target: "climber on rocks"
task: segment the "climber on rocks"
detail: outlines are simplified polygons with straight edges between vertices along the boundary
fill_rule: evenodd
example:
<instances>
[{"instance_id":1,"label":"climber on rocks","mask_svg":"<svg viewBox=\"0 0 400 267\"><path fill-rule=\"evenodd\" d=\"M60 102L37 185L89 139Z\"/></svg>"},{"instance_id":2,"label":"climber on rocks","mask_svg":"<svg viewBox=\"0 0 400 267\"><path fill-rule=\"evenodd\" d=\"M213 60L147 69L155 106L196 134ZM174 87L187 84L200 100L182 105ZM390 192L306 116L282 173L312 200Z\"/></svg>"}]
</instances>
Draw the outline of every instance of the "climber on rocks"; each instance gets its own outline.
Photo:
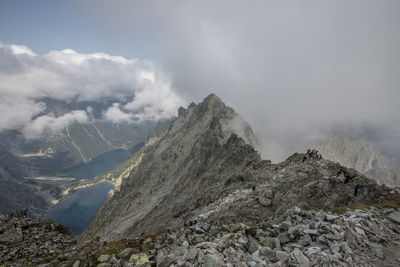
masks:
<instances>
[{"instance_id":1,"label":"climber on rocks","mask_svg":"<svg viewBox=\"0 0 400 267\"><path fill-rule=\"evenodd\" d=\"M355 191L354 192L354 196L357 196L359 190L363 188L365 186L357 184L354 189Z\"/></svg>"}]
</instances>

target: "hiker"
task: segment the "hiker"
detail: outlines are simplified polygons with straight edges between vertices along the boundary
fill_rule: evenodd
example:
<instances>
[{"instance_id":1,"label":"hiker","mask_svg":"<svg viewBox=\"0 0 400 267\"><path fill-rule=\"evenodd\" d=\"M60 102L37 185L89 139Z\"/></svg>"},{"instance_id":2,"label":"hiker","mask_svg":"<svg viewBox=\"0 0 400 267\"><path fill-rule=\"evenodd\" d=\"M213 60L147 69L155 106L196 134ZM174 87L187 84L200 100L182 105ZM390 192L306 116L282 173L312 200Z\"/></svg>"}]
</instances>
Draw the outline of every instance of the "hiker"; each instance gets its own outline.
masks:
<instances>
[{"instance_id":1,"label":"hiker","mask_svg":"<svg viewBox=\"0 0 400 267\"><path fill-rule=\"evenodd\" d=\"M357 196L358 192L358 189L359 191L362 187L363 189L363 185L356 185L354 189L355 189L354 196Z\"/></svg>"},{"instance_id":2,"label":"hiker","mask_svg":"<svg viewBox=\"0 0 400 267\"><path fill-rule=\"evenodd\" d=\"M255 191L256 190L256 186L253 185L252 187L252 191Z\"/></svg>"},{"instance_id":3,"label":"hiker","mask_svg":"<svg viewBox=\"0 0 400 267\"><path fill-rule=\"evenodd\" d=\"M321 160L322 158L322 154L318 154L317 157L318 160Z\"/></svg>"},{"instance_id":4,"label":"hiker","mask_svg":"<svg viewBox=\"0 0 400 267\"><path fill-rule=\"evenodd\" d=\"M343 173L345 176L346 173L343 167L340 167L340 169L337 175L338 178L340 174Z\"/></svg>"},{"instance_id":5,"label":"hiker","mask_svg":"<svg viewBox=\"0 0 400 267\"><path fill-rule=\"evenodd\" d=\"M345 179L344 184L345 182L345 184L349 182L351 179L352 178L351 175L346 172L344 173Z\"/></svg>"}]
</instances>

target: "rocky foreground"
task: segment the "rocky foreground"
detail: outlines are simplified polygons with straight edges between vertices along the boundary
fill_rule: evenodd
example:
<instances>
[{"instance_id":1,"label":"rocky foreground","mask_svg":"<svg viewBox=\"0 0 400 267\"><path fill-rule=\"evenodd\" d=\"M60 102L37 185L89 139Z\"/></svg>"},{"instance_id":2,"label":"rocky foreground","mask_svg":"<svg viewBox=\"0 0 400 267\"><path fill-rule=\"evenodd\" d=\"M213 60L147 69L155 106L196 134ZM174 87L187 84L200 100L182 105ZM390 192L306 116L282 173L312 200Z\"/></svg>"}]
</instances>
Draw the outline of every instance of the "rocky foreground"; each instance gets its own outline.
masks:
<instances>
[{"instance_id":1,"label":"rocky foreground","mask_svg":"<svg viewBox=\"0 0 400 267\"><path fill-rule=\"evenodd\" d=\"M78 244L65 232L69 230L53 222L39 222L30 220L22 213L2 216L0 232L0 266L103 266L205 266L209 267L220 266L400 266L400 209L387 208L379 209L375 208L350 210L340 215L331 212L315 211L307 211L296 207L285 211L280 221L266 220L258 224L248 225L242 223L222 224L210 224L200 218L172 229L161 229L143 234L137 238L107 242L98 239Z\"/></svg>"}]
</instances>

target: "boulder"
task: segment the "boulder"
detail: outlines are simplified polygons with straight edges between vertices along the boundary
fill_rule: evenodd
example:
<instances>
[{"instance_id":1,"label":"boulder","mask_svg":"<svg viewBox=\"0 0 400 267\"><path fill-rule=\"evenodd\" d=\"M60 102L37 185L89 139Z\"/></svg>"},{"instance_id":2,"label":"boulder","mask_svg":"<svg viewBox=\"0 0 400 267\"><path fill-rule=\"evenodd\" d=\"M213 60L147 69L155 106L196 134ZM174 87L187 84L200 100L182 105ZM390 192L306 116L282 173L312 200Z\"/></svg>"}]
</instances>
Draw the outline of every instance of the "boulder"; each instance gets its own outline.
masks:
<instances>
[{"instance_id":1,"label":"boulder","mask_svg":"<svg viewBox=\"0 0 400 267\"><path fill-rule=\"evenodd\" d=\"M119 258L128 259L130 257L134 250L133 248L126 248L117 255Z\"/></svg>"},{"instance_id":2,"label":"boulder","mask_svg":"<svg viewBox=\"0 0 400 267\"><path fill-rule=\"evenodd\" d=\"M308 258L297 248L296 247L293 251L293 254L295 258L299 265L299 267L310 267L310 262Z\"/></svg>"},{"instance_id":3,"label":"boulder","mask_svg":"<svg viewBox=\"0 0 400 267\"><path fill-rule=\"evenodd\" d=\"M224 266L224 262L222 260L218 255L214 254L208 254L203 257L203 261L204 267L222 267Z\"/></svg>"},{"instance_id":4,"label":"boulder","mask_svg":"<svg viewBox=\"0 0 400 267\"><path fill-rule=\"evenodd\" d=\"M400 224L400 212L393 212L391 213L387 216L389 220L398 224Z\"/></svg>"},{"instance_id":5,"label":"boulder","mask_svg":"<svg viewBox=\"0 0 400 267\"><path fill-rule=\"evenodd\" d=\"M147 255L144 253L141 253L137 254L133 254L130 258L128 264L128 266L135 266L150 267L151 265Z\"/></svg>"}]
</instances>

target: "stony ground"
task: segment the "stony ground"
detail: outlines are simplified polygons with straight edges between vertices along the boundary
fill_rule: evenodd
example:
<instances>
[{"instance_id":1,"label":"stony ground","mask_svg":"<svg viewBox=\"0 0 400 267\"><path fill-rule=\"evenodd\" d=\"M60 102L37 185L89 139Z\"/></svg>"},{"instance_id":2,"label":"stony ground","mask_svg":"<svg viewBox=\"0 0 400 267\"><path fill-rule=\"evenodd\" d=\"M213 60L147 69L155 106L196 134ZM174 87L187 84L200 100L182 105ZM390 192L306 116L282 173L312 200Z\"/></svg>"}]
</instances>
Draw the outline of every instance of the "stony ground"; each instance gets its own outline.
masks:
<instances>
[{"instance_id":1,"label":"stony ground","mask_svg":"<svg viewBox=\"0 0 400 267\"><path fill-rule=\"evenodd\" d=\"M22 210L12 214L0 216L0 266L28 266L37 265L43 262L48 262L50 258L54 257L77 242L69 234L69 229L59 224L52 222L42 222L28 218L26 210Z\"/></svg>"},{"instance_id":2,"label":"stony ground","mask_svg":"<svg viewBox=\"0 0 400 267\"><path fill-rule=\"evenodd\" d=\"M143 234L136 238L106 242L98 239L78 244L66 233L67 229L55 223L33 221L25 217L24 213L17 213L0 217L0 266L99 266L103 267L122 266L277 266L400 266L400 210L387 208L381 209L371 208L363 210L349 210L340 215L334 213L321 211L307 211L296 207L286 210L280 221L263 221L258 224L248 225L242 223L222 224L211 224L199 218L173 229L161 229Z\"/></svg>"}]
</instances>

